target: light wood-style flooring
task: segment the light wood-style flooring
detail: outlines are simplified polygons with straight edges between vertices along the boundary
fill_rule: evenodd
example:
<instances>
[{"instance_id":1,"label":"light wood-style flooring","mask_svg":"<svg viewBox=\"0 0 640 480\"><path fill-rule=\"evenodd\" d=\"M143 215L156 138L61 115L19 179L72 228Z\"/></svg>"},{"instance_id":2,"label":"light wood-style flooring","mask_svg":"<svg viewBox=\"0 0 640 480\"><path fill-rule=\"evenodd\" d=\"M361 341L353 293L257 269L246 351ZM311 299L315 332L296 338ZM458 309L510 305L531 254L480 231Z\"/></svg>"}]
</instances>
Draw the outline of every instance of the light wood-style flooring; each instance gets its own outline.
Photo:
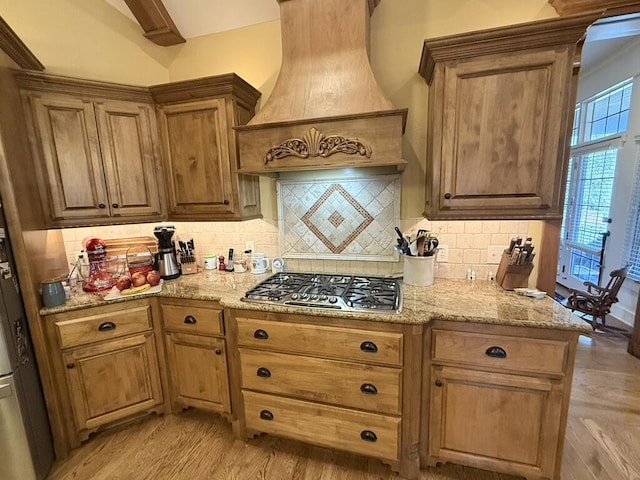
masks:
<instances>
[{"instance_id":1,"label":"light wood-style flooring","mask_svg":"<svg viewBox=\"0 0 640 480\"><path fill-rule=\"evenodd\" d=\"M300 443L263 435L245 444L234 439L230 425L220 417L195 410L189 410L179 415L154 416L98 434L64 461L55 464L48 480L350 480L392 480L398 477L378 461L346 453L308 446ZM580 337L567 430L563 466L563 480L640 480L640 360L626 353L627 340L621 335L610 333L595 333L592 338ZM445 465L421 471L420 480L514 480L518 478L454 465Z\"/></svg>"}]
</instances>

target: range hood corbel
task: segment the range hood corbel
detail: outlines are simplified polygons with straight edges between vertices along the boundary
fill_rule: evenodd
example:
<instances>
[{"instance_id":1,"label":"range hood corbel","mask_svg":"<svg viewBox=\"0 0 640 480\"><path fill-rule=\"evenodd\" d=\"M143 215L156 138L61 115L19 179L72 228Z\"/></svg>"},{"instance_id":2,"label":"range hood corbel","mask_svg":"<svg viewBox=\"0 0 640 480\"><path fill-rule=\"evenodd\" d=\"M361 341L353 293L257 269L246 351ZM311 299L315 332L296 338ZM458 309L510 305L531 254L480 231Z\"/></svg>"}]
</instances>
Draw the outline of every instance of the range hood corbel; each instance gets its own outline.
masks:
<instances>
[{"instance_id":1,"label":"range hood corbel","mask_svg":"<svg viewBox=\"0 0 640 480\"><path fill-rule=\"evenodd\" d=\"M343 168L395 166L401 171L407 163L402 158L402 139L408 110L395 108L379 87L372 73L368 56L370 14L381 0L278 0L281 10L282 46L283 52L281 70L272 94L264 106L247 125L237 127L240 155L240 173L255 174L270 174L279 172Z\"/></svg>"}]
</instances>

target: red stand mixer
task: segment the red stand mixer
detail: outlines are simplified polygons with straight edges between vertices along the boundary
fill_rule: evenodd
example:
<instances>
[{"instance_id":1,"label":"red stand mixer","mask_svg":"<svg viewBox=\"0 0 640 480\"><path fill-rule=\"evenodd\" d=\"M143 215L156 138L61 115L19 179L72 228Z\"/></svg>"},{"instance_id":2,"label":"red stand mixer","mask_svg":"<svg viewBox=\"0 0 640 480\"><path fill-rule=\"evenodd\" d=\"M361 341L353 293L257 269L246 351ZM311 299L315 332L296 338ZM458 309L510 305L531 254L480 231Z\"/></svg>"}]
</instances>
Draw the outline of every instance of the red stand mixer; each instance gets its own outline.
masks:
<instances>
[{"instance_id":1,"label":"red stand mixer","mask_svg":"<svg viewBox=\"0 0 640 480\"><path fill-rule=\"evenodd\" d=\"M89 271L87 275L84 275L83 291L88 292L96 292L109 290L115 285L116 279L112 267L108 267L107 254L107 248L106 244L102 239L96 238L90 238L85 245L85 250L87 253L89 265Z\"/></svg>"}]
</instances>

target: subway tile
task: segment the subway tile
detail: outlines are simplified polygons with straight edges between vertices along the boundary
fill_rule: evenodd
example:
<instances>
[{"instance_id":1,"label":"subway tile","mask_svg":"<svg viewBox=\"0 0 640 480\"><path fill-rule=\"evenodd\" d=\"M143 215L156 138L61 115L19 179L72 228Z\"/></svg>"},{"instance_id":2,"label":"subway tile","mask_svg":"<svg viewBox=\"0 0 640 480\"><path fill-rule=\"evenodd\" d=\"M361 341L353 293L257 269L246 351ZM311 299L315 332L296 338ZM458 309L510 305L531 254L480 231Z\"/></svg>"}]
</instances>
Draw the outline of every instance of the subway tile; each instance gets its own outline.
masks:
<instances>
[{"instance_id":1,"label":"subway tile","mask_svg":"<svg viewBox=\"0 0 640 480\"><path fill-rule=\"evenodd\" d=\"M453 234L461 234L465 232L465 222L463 221L451 221L453 222L448 222L448 227L447 225L448 233Z\"/></svg>"},{"instance_id":2,"label":"subway tile","mask_svg":"<svg viewBox=\"0 0 640 480\"><path fill-rule=\"evenodd\" d=\"M483 221L483 225L482 229L483 233L488 233L492 234L501 232L500 231L500 222L498 221Z\"/></svg>"},{"instance_id":3,"label":"subway tile","mask_svg":"<svg viewBox=\"0 0 640 480\"><path fill-rule=\"evenodd\" d=\"M485 233L481 233L479 234L475 234L473 238L473 246L474 248L483 249L487 250L486 249L490 244L491 234Z\"/></svg>"},{"instance_id":4,"label":"subway tile","mask_svg":"<svg viewBox=\"0 0 640 480\"><path fill-rule=\"evenodd\" d=\"M469 248L473 248L474 240L474 235L472 234L458 234L457 237L457 247L465 249Z\"/></svg>"},{"instance_id":5,"label":"subway tile","mask_svg":"<svg viewBox=\"0 0 640 480\"><path fill-rule=\"evenodd\" d=\"M466 264L471 264L476 265L480 263L480 250L476 249L465 249L463 255L463 262Z\"/></svg>"},{"instance_id":6,"label":"subway tile","mask_svg":"<svg viewBox=\"0 0 640 480\"><path fill-rule=\"evenodd\" d=\"M446 245L450 248L456 248L457 246L457 235L455 234L442 234L438 235L439 244L442 245Z\"/></svg>"},{"instance_id":7,"label":"subway tile","mask_svg":"<svg viewBox=\"0 0 640 480\"><path fill-rule=\"evenodd\" d=\"M465 233L470 233L474 234L481 233L482 231L483 226L481 221L465 221L464 223L464 227Z\"/></svg>"},{"instance_id":8,"label":"subway tile","mask_svg":"<svg viewBox=\"0 0 640 480\"><path fill-rule=\"evenodd\" d=\"M521 233L522 232L528 233L530 229L530 222L528 221L519 221L519 225L518 229Z\"/></svg>"},{"instance_id":9,"label":"subway tile","mask_svg":"<svg viewBox=\"0 0 640 480\"><path fill-rule=\"evenodd\" d=\"M463 254L465 250L453 248L452 250L450 247L449 252L449 262L447 263L454 264L463 263Z\"/></svg>"},{"instance_id":10,"label":"subway tile","mask_svg":"<svg viewBox=\"0 0 640 480\"><path fill-rule=\"evenodd\" d=\"M497 246L504 246L506 249L509 245L510 239L511 238L508 234L504 234L500 233L498 234L492 234L491 237L490 241L490 245Z\"/></svg>"},{"instance_id":11,"label":"subway tile","mask_svg":"<svg viewBox=\"0 0 640 480\"><path fill-rule=\"evenodd\" d=\"M519 221L501 221L500 224L500 233L505 233L509 234L518 230L519 225Z\"/></svg>"}]
</instances>

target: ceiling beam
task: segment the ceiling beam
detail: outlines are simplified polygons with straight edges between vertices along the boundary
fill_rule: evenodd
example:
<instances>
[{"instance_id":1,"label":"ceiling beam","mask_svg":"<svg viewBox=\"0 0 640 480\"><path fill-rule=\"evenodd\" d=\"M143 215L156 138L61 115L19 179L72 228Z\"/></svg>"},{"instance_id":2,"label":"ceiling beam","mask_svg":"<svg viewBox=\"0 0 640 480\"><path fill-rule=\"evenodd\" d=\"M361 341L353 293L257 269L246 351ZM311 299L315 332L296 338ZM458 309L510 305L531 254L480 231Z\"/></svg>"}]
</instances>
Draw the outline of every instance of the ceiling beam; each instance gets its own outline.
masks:
<instances>
[{"instance_id":1,"label":"ceiling beam","mask_svg":"<svg viewBox=\"0 0 640 480\"><path fill-rule=\"evenodd\" d=\"M144 36L151 41L161 46L170 46L186 42L178 30L170 15L161 0L124 0L127 5L145 32Z\"/></svg>"},{"instance_id":2,"label":"ceiling beam","mask_svg":"<svg viewBox=\"0 0 640 480\"><path fill-rule=\"evenodd\" d=\"M615 17L605 18L598 21L589 27L588 34L588 41L608 40L613 39L636 36L640 35L640 14L627 15Z\"/></svg>"}]
</instances>

